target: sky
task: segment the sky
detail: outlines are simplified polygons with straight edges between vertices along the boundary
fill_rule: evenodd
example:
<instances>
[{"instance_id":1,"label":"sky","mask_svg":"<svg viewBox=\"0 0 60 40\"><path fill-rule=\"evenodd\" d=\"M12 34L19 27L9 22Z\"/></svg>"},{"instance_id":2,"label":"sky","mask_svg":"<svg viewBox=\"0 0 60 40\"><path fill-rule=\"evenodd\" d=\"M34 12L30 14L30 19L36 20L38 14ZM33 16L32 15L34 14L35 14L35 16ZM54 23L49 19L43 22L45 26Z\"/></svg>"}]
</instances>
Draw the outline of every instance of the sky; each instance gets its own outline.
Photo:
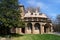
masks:
<instances>
[{"instance_id":1,"label":"sky","mask_svg":"<svg viewBox=\"0 0 60 40\"><path fill-rule=\"evenodd\" d=\"M56 15L60 14L60 0L19 0L19 4L23 4L25 8L30 7L28 6L36 7L40 7L41 12L46 14L47 15L51 18L53 19L56 18Z\"/></svg>"}]
</instances>

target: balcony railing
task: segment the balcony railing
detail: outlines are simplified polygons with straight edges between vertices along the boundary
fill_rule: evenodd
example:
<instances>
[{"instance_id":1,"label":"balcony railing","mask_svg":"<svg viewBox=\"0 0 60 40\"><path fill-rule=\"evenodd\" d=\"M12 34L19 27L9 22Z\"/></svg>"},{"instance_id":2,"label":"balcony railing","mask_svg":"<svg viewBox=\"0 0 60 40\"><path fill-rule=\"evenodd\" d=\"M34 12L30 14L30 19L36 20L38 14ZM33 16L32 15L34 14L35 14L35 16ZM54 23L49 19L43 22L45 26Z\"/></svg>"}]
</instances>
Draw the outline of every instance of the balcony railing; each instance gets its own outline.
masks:
<instances>
[{"instance_id":1,"label":"balcony railing","mask_svg":"<svg viewBox=\"0 0 60 40\"><path fill-rule=\"evenodd\" d=\"M47 19L35 18L25 18L24 21L47 21Z\"/></svg>"}]
</instances>

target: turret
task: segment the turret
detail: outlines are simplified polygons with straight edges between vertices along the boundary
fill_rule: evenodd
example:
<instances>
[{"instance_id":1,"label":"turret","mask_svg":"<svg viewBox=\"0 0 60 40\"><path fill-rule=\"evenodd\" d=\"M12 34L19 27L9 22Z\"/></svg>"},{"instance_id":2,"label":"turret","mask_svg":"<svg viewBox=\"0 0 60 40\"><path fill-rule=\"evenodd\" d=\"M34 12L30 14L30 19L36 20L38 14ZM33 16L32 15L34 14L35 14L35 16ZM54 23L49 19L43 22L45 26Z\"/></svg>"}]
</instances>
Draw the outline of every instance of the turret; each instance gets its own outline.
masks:
<instances>
[{"instance_id":1,"label":"turret","mask_svg":"<svg viewBox=\"0 0 60 40\"><path fill-rule=\"evenodd\" d=\"M21 17L23 20L24 16L24 7L21 3L19 6L19 8L21 12L20 15L21 13Z\"/></svg>"}]
</instances>

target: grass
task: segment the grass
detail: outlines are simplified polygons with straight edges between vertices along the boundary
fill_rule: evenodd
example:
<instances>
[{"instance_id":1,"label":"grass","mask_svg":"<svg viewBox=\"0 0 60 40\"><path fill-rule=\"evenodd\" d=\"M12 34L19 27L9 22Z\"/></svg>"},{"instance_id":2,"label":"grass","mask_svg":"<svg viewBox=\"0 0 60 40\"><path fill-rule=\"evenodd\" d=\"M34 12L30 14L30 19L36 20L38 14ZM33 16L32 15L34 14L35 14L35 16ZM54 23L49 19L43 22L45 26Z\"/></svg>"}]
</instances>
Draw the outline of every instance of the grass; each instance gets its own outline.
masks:
<instances>
[{"instance_id":1,"label":"grass","mask_svg":"<svg viewBox=\"0 0 60 40\"><path fill-rule=\"evenodd\" d=\"M6 37L4 38L9 37L19 37L24 35L13 33L9 34L0 34L0 37Z\"/></svg>"},{"instance_id":2,"label":"grass","mask_svg":"<svg viewBox=\"0 0 60 40\"><path fill-rule=\"evenodd\" d=\"M24 35L13 33L9 34L0 34L0 40L2 39L3 40L5 37L5 40L13 40L13 36L15 38L22 36L21 37Z\"/></svg>"},{"instance_id":3,"label":"grass","mask_svg":"<svg viewBox=\"0 0 60 40\"><path fill-rule=\"evenodd\" d=\"M60 36L51 34L25 34L25 35L17 37L13 37L13 40L60 40Z\"/></svg>"}]
</instances>

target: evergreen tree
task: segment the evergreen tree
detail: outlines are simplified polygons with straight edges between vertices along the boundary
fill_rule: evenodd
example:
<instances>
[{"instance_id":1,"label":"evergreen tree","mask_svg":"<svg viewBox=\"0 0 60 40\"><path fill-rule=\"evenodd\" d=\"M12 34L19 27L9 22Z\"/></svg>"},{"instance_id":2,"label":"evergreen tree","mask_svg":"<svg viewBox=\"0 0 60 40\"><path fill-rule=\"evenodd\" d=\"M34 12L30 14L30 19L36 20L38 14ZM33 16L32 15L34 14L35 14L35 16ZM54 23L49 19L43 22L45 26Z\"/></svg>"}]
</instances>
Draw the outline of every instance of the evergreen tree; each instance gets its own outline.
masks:
<instances>
[{"instance_id":1,"label":"evergreen tree","mask_svg":"<svg viewBox=\"0 0 60 40\"><path fill-rule=\"evenodd\" d=\"M3 28L4 29L7 28L8 29L8 28L12 28L12 27L24 27L24 22L21 20L21 16L20 13L22 11L18 10L18 6L20 6L18 5L18 0L0 0L0 28ZM4 28L5 27L5 28Z\"/></svg>"}]
</instances>

